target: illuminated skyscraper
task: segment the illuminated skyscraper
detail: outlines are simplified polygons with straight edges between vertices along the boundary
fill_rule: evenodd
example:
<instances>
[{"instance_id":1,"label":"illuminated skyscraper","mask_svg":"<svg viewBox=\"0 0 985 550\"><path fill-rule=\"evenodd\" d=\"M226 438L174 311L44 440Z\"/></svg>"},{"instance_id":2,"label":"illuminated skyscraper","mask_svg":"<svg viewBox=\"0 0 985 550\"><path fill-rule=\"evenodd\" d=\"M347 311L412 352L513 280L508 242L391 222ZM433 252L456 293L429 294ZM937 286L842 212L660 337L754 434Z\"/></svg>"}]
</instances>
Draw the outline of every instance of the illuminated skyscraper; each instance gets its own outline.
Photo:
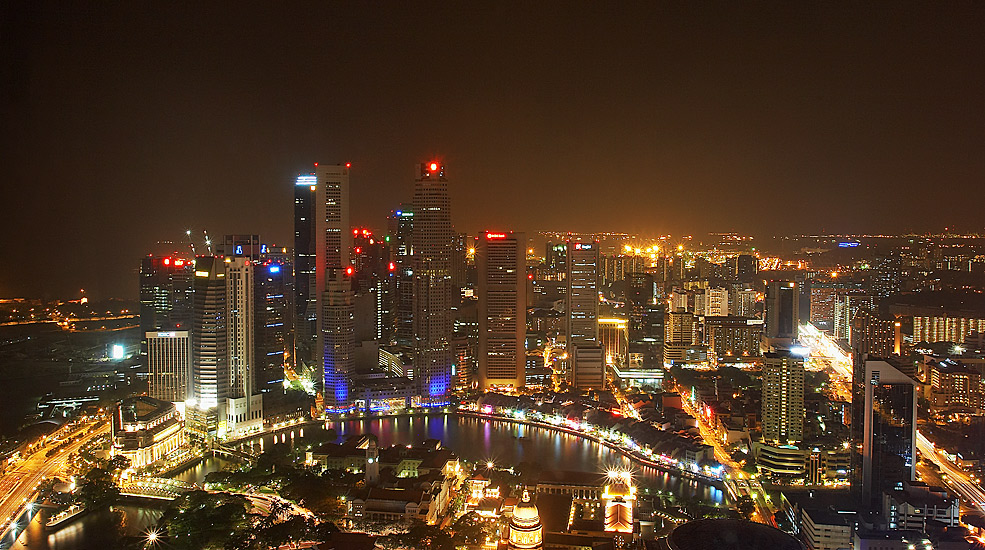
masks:
<instances>
[{"instance_id":1,"label":"illuminated skyscraper","mask_svg":"<svg viewBox=\"0 0 985 550\"><path fill-rule=\"evenodd\" d=\"M804 396L804 357L785 351L784 352L764 354L762 413L762 431L764 441L785 445L803 441L803 428L805 415Z\"/></svg>"},{"instance_id":2,"label":"illuminated skyscraper","mask_svg":"<svg viewBox=\"0 0 985 550\"><path fill-rule=\"evenodd\" d=\"M315 205L317 197L317 177L313 174L298 175L295 184L294 221L295 233L294 240L295 322L295 344L294 361L298 364L312 365L314 361L314 353L317 331L317 319L318 291L316 287L316 266Z\"/></svg>"},{"instance_id":3,"label":"illuminated skyscraper","mask_svg":"<svg viewBox=\"0 0 985 550\"><path fill-rule=\"evenodd\" d=\"M522 233L507 233L485 232L480 234L476 247L476 261L478 269L479 383L482 389L508 386L516 390L525 385L525 355L524 339L526 331L526 313L525 238Z\"/></svg>"},{"instance_id":4,"label":"illuminated skyscraper","mask_svg":"<svg viewBox=\"0 0 985 550\"><path fill-rule=\"evenodd\" d=\"M192 315L192 298L193 294L192 283L194 267L192 259L175 256L147 256L142 259L139 273L140 325L142 338L149 332L180 330L190 330ZM141 347L141 355L146 357L147 345L146 339L142 339Z\"/></svg>"},{"instance_id":5,"label":"illuminated skyscraper","mask_svg":"<svg viewBox=\"0 0 985 550\"><path fill-rule=\"evenodd\" d=\"M225 381L225 388L220 388L220 393L225 393L225 402L220 401L220 414L225 413L225 434L238 435L262 429L262 398L256 381L257 367L255 340L257 336L255 316L257 307L256 292L256 266L251 258L243 256L225 257L226 355L227 373L225 377L220 376L220 384ZM223 433L223 419L220 415L220 434Z\"/></svg>"},{"instance_id":6,"label":"illuminated skyscraper","mask_svg":"<svg viewBox=\"0 0 985 550\"><path fill-rule=\"evenodd\" d=\"M349 393L350 378L354 362L354 312L351 276L353 272L350 260L352 245L349 218L349 164L341 165L316 165L316 281L318 308L316 357L318 364L322 365L325 409L331 411L348 409L351 404Z\"/></svg>"},{"instance_id":7,"label":"illuminated skyscraper","mask_svg":"<svg viewBox=\"0 0 985 550\"><path fill-rule=\"evenodd\" d=\"M567 245L566 304L566 315L569 381L573 387L583 389L601 389L604 384L605 355L599 343L598 330L599 295L598 291L599 261L598 242L584 242L568 241Z\"/></svg>"},{"instance_id":8,"label":"illuminated skyscraper","mask_svg":"<svg viewBox=\"0 0 985 550\"><path fill-rule=\"evenodd\" d=\"M451 223L450 200L444 166L436 162L420 164L414 187L414 218L412 236L413 289L414 378L424 400L439 400L448 394L452 374L453 354L451 343L453 331L453 287L451 277L451 253L455 234Z\"/></svg>"},{"instance_id":9,"label":"illuminated skyscraper","mask_svg":"<svg viewBox=\"0 0 985 550\"><path fill-rule=\"evenodd\" d=\"M173 402L183 402L187 399L188 385L188 377L191 367L191 346L190 333L187 329L183 331L155 331L145 333L148 350L147 354L148 370L148 395L155 399Z\"/></svg>"},{"instance_id":10,"label":"illuminated skyscraper","mask_svg":"<svg viewBox=\"0 0 985 550\"><path fill-rule=\"evenodd\" d=\"M217 437L219 428L219 403L226 398L225 389L228 382L226 347L226 311L225 266L221 259L213 256L197 256L195 266L194 293L194 305L192 325L192 361L189 397L186 403L189 430L199 438Z\"/></svg>"}]
</instances>

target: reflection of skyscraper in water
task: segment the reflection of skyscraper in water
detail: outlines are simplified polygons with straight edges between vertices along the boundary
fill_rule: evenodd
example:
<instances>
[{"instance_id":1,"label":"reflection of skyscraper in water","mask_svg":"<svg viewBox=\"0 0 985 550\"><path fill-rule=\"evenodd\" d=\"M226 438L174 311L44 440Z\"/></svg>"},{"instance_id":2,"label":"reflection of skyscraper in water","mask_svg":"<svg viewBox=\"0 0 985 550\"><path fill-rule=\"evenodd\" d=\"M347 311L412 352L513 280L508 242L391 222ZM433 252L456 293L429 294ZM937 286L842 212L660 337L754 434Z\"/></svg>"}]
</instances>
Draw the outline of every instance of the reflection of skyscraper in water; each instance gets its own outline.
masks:
<instances>
[{"instance_id":1,"label":"reflection of skyscraper in water","mask_svg":"<svg viewBox=\"0 0 985 550\"><path fill-rule=\"evenodd\" d=\"M448 394L453 365L453 354L451 344L453 330L452 305L451 255L454 236L450 212L450 200L444 166L436 162L420 164L414 187L414 218L412 234L413 306L414 377L423 398L427 400L439 400Z\"/></svg>"}]
</instances>

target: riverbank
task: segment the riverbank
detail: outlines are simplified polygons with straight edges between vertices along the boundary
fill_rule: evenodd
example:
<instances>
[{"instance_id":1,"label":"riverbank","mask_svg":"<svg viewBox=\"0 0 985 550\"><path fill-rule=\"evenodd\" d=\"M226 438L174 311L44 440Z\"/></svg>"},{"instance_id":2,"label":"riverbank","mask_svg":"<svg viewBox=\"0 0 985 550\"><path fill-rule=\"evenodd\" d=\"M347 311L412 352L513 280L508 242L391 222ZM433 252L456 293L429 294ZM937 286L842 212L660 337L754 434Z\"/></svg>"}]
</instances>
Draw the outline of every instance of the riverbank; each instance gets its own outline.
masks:
<instances>
[{"instance_id":1,"label":"riverbank","mask_svg":"<svg viewBox=\"0 0 985 550\"><path fill-rule=\"evenodd\" d=\"M724 481L685 470L649 459L634 452L593 434L571 429L562 425L556 425L532 420L513 418L459 409L453 413L461 416L514 424L530 426L584 438L617 452L631 461L646 466L685 478L709 484L721 489L725 488Z\"/></svg>"}]
</instances>

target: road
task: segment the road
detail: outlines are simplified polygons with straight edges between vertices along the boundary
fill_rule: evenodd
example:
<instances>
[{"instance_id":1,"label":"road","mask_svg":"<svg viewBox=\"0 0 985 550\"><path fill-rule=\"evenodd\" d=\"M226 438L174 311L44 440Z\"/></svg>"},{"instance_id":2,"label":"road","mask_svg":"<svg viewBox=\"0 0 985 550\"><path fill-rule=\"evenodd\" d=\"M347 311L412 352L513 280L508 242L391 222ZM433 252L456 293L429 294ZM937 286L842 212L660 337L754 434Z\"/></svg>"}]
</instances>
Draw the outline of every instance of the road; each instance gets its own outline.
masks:
<instances>
[{"instance_id":1,"label":"road","mask_svg":"<svg viewBox=\"0 0 985 550\"><path fill-rule=\"evenodd\" d=\"M939 467L946 483L949 487L960 495L967 508L979 514L985 514L985 492L979 484L970 479L969 475L941 455L930 441L922 434L918 432L917 437L917 447L924 458L931 461Z\"/></svg>"},{"instance_id":2,"label":"road","mask_svg":"<svg viewBox=\"0 0 985 550\"><path fill-rule=\"evenodd\" d=\"M724 466L726 473L726 485L730 488L737 498L743 496L750 496L756 505L756 512L752 518L758 522L776 526L773 516L774 511L770 503L767 499L767 493L762 487L758 480L742 471L741 466L732 459L730 454L707 421L704 415L697 410L687 397L690 393L678 386L677 391L682 397L681 401L686 413L695 418L701 436L704 442L713 447L716 460Z\"/></svg>"},{"instance_id":3,"label":"road","mask_svg":"<svg viewBox=\"0 0 985 550\"><path fill-rule=\"evenodd\" d=\"M57 447L58 443L52 441L21 462L11 471L0 478L0 494L2 498L0 505L0 526L5 534L10 521L20 513L24 505L35 496L38 487L44 479L58 475L62 472L70 455L78 450L93 438L109 433L109 421L101 420L83 424L75 434L94 426L95 430L65 447L59 452L50 457L45 456L48 450Z\"/></svg>"}]
</instances>

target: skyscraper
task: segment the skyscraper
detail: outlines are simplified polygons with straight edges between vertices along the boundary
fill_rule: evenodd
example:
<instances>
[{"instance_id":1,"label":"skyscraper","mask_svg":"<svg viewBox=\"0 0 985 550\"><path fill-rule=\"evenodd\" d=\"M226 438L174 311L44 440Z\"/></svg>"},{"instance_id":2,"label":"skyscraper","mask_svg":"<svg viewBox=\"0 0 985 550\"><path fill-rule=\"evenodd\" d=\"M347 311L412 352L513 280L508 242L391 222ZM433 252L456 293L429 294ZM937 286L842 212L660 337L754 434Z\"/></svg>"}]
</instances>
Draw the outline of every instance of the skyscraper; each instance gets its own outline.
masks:
<instances>
[{"instance_id":1,"label":"skyscraper","mask_svg":"<svg viewBox=\"0 0 985 550\"><path fill-rule=\"evenodd\" d=\"M322 366L325 410L330 411L346 410L351 405L349 393L350 379L354 361L354 325L352 276L353 270L350 261L352 242L349 219L349 164L341 165L316 165L316 269L315 273L318 305L316 363Z\"/></svg>"},{"instance_id":2,"label":"skyscraper","mask_svg":"<svg viewBox=\"0 0 985 550\"><path fill-rule=\"evenodd\" d=\"M605 356L598 339L599 294L598 289L599 251L597 242L580 242L568 241L566 264L566 319L569 374L569 382L573 387L581 389L601 389L604 383Z\"/></svg>"},{"instance_id":3,"label":"skyscraper","mask_svg":"<svg viewBox=\"0 0 985 550\"><path fill-rule=\"evenodd\" d=\"M315 205L317 198L317 177L313 174L298 175L295 183L294 216L294 249L295 333L295 343L294 360L297 364L313 365L315 357L314 353L317 337L317 309L319 292L316 286L316 266Z\"/></svg>"},{"instance_id":4,"label":"skyscraper","mask_svg":"<svg viewBox=\"0 0 985 550\"><path fill-rule=\"evenodd\" d=\"M189 398L186 404L187 424L190 431L201 439L218 436L219 424L219 403L226 398L225 389L228 380L226 350L226 310L225 267L221 259L211 256L198 256L195 263L194 296L194 308L192 324L192 356L191 379L189 383Z\"/></svg>"},{"instance_id":5,"label":"skyscraper","mask_svg":"<svg viewBox=\"0 0 985 550\"><path fill-rule=\"evenodd\" d=\"M452 303L451 256L454 234L451 221L450 200L444 166L437 162L420 163L415 183L413 200L414 214L412 241L414 252L412 257L413 287L414 378L424 400L439 401L449 392L453 363L452 336L453 330Z\"/></svg>"},{"instance_id":6,"label":"skyscraper","mask_svg":"<svg viewBox=\"0 0 985 550\"><path fill-rule=\"evenodd\" d=\"M256 387L258 391L265 393L283 389L284 372L285 364L291 359L294 352L294 345L292 339L294 332L295 311L293 307L294 292L291 263L283 256L265 255L255 269L256 302L255 319L255 333Z\"/></svg>"},{"instance_id":7,"label":"skyscraper","mask_svg":"<svg viewBox=\"0 0 985 550\"><path fill-rule=\"evenodd\" d=\"M803 427L805 415L804 396L804 358L787 351L764 354L762 402L762 431L764 441L783 445L803 441Z\"/></svg>"},{"instance_id":8,"label":"skyscraper","mask_svg":"<svg viewBox=\"0 0 985 550\"><path fill-rule=\"evenodd\" d=\"M677 309L666 313L664 328L664 339L663 362L668 363L677 363L684 362L687 357L687 349L694 345L696 330L694 314L682 308Z\"/></svg>"},{"instance_id":9,"label":"skyscraper","mask_svg":"<svg viewBox=\"0 0 985 550\"><path fill-rule=\"evenodd\" d=\"M394 340L399 345L412 347L414 336L413 318L414 312L413 289L413 245L412 238L414 219L413 206L401 204L397 210L393 211L389 219L389 231L391 258L394 273L393 296Z\"/></svg>"},{"instance_id":10,"label":"skyscraper","mask_svg":"<svg viewBox=\"0 0 985 550\"><path fill-rule=\"evenodd\" d=\"M150 332L180 330L189 330L192 316L192 283L194 263L191 259L174 256L146 256L141 261L139 278L140 320L141 337ZM141 347L141 354L146 356L147 342L143 339Z\"/></svg>"},{"instance_id":11,"label":"skyscraper","mask_svg":"<svg viewBox=\"0 0 985 550\"><path fill-rule=\"evenodd\" d=\"M147 345L148 380L148 395L155 399L173 402L183 402L187 399L188 385L188 377L191 367L191 344L190 333L187 329L182 331L154 331L145 333Z\"/></svg>"},{"instance_id":12,"label":"skyscraper","mask_svg":"<svg viewBox=\"0 0 985 550\"><path fill-rule=\"evenodd\" d=\"M851 480L853 493L858 497L862 509L879 509L883 492L915 479L917 410L917 383L901 371L899 365L889 360L871 360L863 355L857 356L853 381L853 395L851 433L852 457Z\"/></svg>"},{"instance_id":13,"label":"skyscraper","mask_svg":"<svg viewBox=\"0 0 985 550\"><path fill-rule=\"evenodd\" d=\"M476 260L478 268L479 376L480 388L503 387L517 389L525 385L525 353L524 340L526 329L526 315L525 238L522 233L507 233L485 232L479 235L476 248Z\"/></svg>"},{"instance_id":14,"label":"skyscraper","mask_svg":"<svg viewBox=\"0 0 985 550\"><path fill-rule=\"evenodd\" d=\"M798 338L800 311L800 287L797 281L790 280L776 280L768 282L766 297L766 338L784 340L791 342Z\"/></svg>"},{"instance_id":15,"label":"skyscraper","mask_svg":"<svg viewBox=\"0 0 985 550\"><path fill-rule=\"evenodd\" d=\"M238 434L262 429L262 399L257 384L256 335L256 266L251 258L244 256L227 257L225 259L226 353L227 375L220 378L220 384L225 377L225 403L220 402L220 413L225 412L225 434ZM220 434L223 433L222 426L223 418L220 416Z\"/></svg>"}]
</instances>

